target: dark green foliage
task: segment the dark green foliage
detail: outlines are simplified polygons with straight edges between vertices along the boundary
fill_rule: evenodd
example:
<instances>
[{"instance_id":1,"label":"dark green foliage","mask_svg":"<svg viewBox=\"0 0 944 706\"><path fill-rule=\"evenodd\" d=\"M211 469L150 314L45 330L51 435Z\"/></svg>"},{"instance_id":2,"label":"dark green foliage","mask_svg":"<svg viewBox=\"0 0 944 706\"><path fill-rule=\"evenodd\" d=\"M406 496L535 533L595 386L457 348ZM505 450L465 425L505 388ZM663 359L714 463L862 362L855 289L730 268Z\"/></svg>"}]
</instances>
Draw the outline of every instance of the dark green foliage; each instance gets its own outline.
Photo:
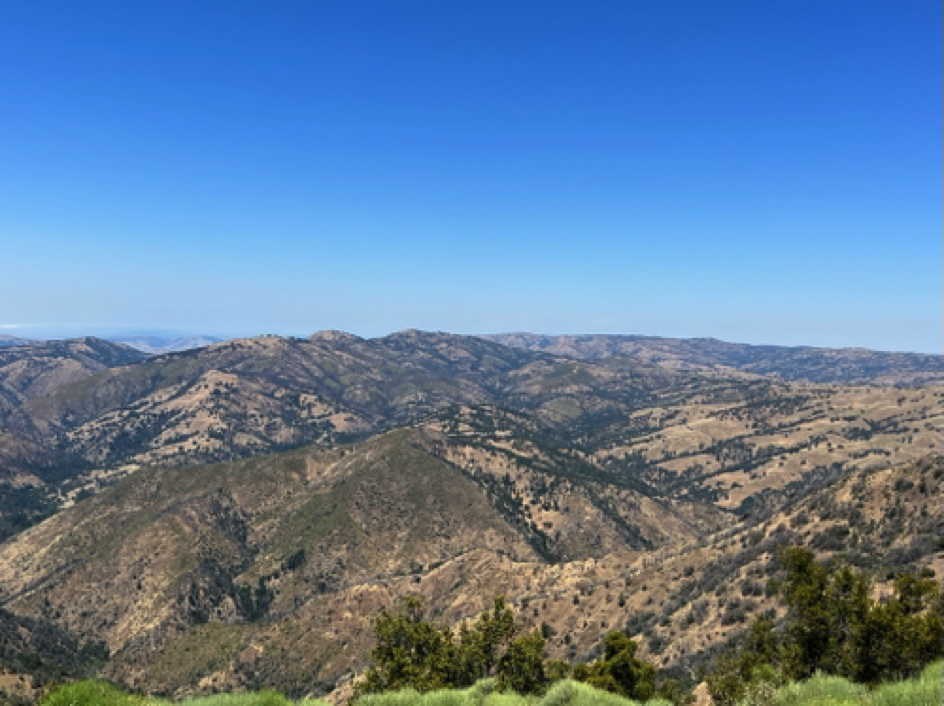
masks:
<instances>
[{"instance_id":1,"label":"dark green foliage","mask_svg":"<svg viewBox=\"0 0 944 706\"><path fill-rule=\"evenodd\" d=\"M545 660L546 638L539 629L520 637L513 613L502 597L496 597L492 610L483 612L474 623L463 623L455 633L448 627L439 627L424 619L422 600L408 595L395 611L383 610L374 622L377 643L372 653L373 665L356 689L356 696L410 688L421 693L448 688L468 688L482 679L494 677L497 689L527 695L543 694L552 683L571 678L625 697L646 700L656 694L656 669L635 657L637 645L622 632L612 632L604 638L602 658L591 665L580 664L575 667L561 660ZM669 683L665 689L678 704L683 702L680 690Z\"/></svg>"},{"instance_id":2,"label":"dark green foliage","mask_svg":"<svg viewBox=\"0 0 944 706\"><path fill-rule=\"evenodd\" d=\"M775 632L773 623L766 617L758 618L751 627L738 655L719 660L716 670L708 679L709 690L715 702L721 706L732 704L745 697L760 670L766 669L793 679L805 679L817 672L845 677L859 683L872 684L910 677L941 657L944 634L940 588L931 575L902 574L895 580L895 594L880 601L871 599L871 578L841 562L825 564L816 561L813 552L804 548L792 547L783 550L780 559L787 578L774 587L789 610L783 632Z\"/></svg>"},{"instance_id":3,"label":"dark green foliage","mask_svg":"<svg viewBox=\"0 0 944 706\"><path fill-rule=\"evenodd\" d=\"M306 553L304 547L294 552L283 561L283 568L287 571L294 571L304 565L306 557Z\"/></svg>"},{"instance_id":4,"label":"dark green foliage","mask_svg":"<svg viewBox=\"0 0 944 706\"><path fill-rule=\"evenodd\" d=\"M884 603L870 599L870 580L867 574L856 572L844 564L823 565L814 561L812 551L792 547L782 555L788 577L780 589L784 601L790 608L791 620L786 632L784 665L792 677L806 677L818 670L847 677L862 683L871 683L910 676L941 655L944 633L939 603L941 590L932 579L902 574L895 582L895 594Z\"/></svg>"},{"instance_id":5,"label":"dark green foliage","mask_svg":"<svg viewBox=\"0 0 944 706\"><path fill-rule=\"evenodd\" d=\"M517 631L513 612L505 603L503 597L495 597L492 612L484 611L476 622L470 626L464 622L460 627L458 637L458 645L460 668L457 686L469 686L479 679L491 676L495 668L499 663L499 654L511 642Z\"/></svg>"},{"instance_id":6,"label":"dark green foliage","mask_svg":"<svg viewBox=\"0 0 944 706\"><path fill-rule=\"evenodd\" d=\"M852 671L847 675L857 681L871 684L891 679L911 676L919 672L925 665L941 657L944 634L942 623L940 587L932 579L915 577L905 574L895 581L896 595L890 602L874 604L855 628L852 638Z\"/></svg>"},{"instance_id":7,"label":"dark green foliage","mask_svg":"<svg viewBox=\"0 0 944 706\"><path fill-rule=\"evenodd\" d=\"M585 681L592 686L629 698L645 701L655 695L655 681L656 671L654 667L636 658L637 644L623 633L615 631L606 635L604 639L604 652L602 658L589 667Z\"/></svg>"},{"instance_id":8,"label":"dark green foliage","mask_svg":"<svg viewBox=\"0 0 944 706\"><path fill-rule=\"evenodd\" d=\"M499 661L497 677L497 687L503 691L509 690L521 694L542 694L549 683L544 657L546 641L538 630L513 641Z\"/></svg>"},{"instance_id":9,"label":"dark green foliage","mask_svg":"<svg viewBox=\"0 0 944 706\"><path fill-rule=\"evenodd\" d=\"M574 669L571 664L563 660L552 659L547 661L544 666L545 672L549 683L555 683L570 678Z\"/></svg>"},{"instance_id":10,"label":"dark green foliage","mask_svg":"<svg viewBox=\"0 0 944 706\"><path fill-rule=\"evenodd\" d=\"M102 642L89 642L84 645L60 628L42 619L13 615L0 607L0 670L32 675L35 685L64 679L88 676L96 673L109 657L107 647Z\"/></svg>"},{"instance_id":11,"label":"dark green foliage","mask_svg":"<svg viewBox=\"0 0 944 706\"><path fill-rule=\"evenodd\" d=\"M423 692L445 688L465 688L483 678L495 676L519 689L521 684L535 684L535 689L544 689L543 663L535 674L532 663L536 642L532 635L513 642L517 630L513 613L500 596L495 599L492 611L485 611L473 625L463 624L455 635L450 627L439 627L424 619L422 600L408 595L395 612L383 610L374 623L377 644L371 654L374 664L358 688L358 695L408 688ZM544 639L536 632L540 640L539 661L543 660Z\"/></svg>"},{"instance_id":12,"label":"dark green foliage","mask_svg":"<svg viewBox=\"0 0 944 706\"><path fill-rule=\"evenodd\" d=\"M423 619L423 605L421 599L407 595L396 612L384 609L374 623L374 631L378 641L371 654L374 664L356 690L358 695L410 688L423 692L456 686L458 651L451 629L447 627L437 627Z\"/></svg>"},{"instance_id":13,"label":"dark green foliage","mask_svg":"<svg viewBox=\"0 0 944 706\"><path fill-rule=\"evenodd\" d=\"M760 667L773 664L778 660L780 653L779 636L775 634L772 621L764 615L755 620L739 653L735 656L727 655L719 659L716 669L707 679L710 694L714 702L720 706L728 706L744 698L756 671Z\"/></svg>"},{"instance_id":14,"label":"dark green foliage","mask_svg":"<svg viewBox=\"0 0 944 706\"><path fill-rule=\"evenodd\" d=\"M675 679L665 679L659 683L656 692L656 697L670 702L676 706L684 706L694 702L694 697L691 693L684 689L681 683Z\"/></svg>"},{"instance_id":15,"label":"dark green foliage","mask_svg":"<svg viewBox=\"0 0 944 706\"><path fill-rule=\"evenodd\" d=\"M267 615L272 598L272 592L266 588L264 580L260 578L254 591L251 586L246 585L234 586L234 596L238 610L246 619L251 621L258 620Z\"/></svg>"},{"instance_id":16,"label":"dark green foliage","mask_svg":"<svg viewBox=\"0 0 944 706\"><path fill-rule=\"evenodd\" d=\"M5 483L0 485L0 542L45 519L55 513L57 508L44 491L38 488L30 487L16 487Z\"/></svg>"}]
</instances>

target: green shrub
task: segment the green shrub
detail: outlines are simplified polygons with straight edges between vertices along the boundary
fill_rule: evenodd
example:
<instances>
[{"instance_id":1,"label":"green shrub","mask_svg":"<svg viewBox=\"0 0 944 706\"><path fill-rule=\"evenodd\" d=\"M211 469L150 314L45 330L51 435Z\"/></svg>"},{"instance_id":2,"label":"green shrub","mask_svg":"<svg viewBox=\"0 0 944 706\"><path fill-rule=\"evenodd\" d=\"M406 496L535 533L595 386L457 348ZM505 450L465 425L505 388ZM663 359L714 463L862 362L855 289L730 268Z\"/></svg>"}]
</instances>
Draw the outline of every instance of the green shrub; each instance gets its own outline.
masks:
<instances>
[{"instance_id":1,"label":"green shrub","mask_svg":"<svg viewBox=\"0 0 944 706\"><path fill-rule=\"evenodd\" d=\"M421 699L422 706L468 706L471 701L470 695L464 690L438 690L423 695Z\"/></svg>"},{"instance_id":2,"label":"green shrub","mask_svg":"<svg viewBox=\"0 0 944 706\"><path fill-rule=\"evenodd\" d=\"M521 636L512 611L501 597L495 597L492 612L484 611L475 622L463 622L456 631L448 626L438 626L425 618L422 600L407 595L395 610L382 610L372 625L377 640L371 654L372 664L355 688L355 698L412 689L419 693L438 693L436 706L455 706L452 700L462 698L444 690L466 689L484 678L495 677L494 691L525 696L542 696L553 683L569 677L624 697L644 700L659 695L681 703L686 696L680 687L666 683L661 693L656 690L657 669L635 656L638 645L623 632L613 630L603 638L603 657L590 665L572 666L559 660L546 660L546 637L540 629ZM498 694L489 694L485 700L492 706L498 706ZM512 702L501 701L502 706L512 706Z\"/></svg>"},{"instance_id":3,"label":"green shrub","mask_svg":"<svg viewBox=\"0 0 944 706\"><path fill-rule=\"evenodd\" d=\"M778 706L857 706L867 703L868 690L865 686L854 684L841 677L829 676L818 673L809 679L802 682L792 683L782 688L777 693L774 702Z\"/></svg>"},{"instance_id":4,"label":"green shrub","mask_svg":"<svg viewBox=\"0 0 944 706\"><path fill-rule=\"evenodd\" d=\"M592 687L588 684L572 680L566 680L553 685L541 700L535 703L534 706L638 706L639 702L622 697L616 694ZM645 706L672 706L672 702L659 698L654 698L645 702Z\"/></svg>"},{"instance_id":5,"label":"green shrub","mask_svg":"<svg viewBox=\"0 0 944 706\"><path fill-rule=\"evenodd\" d=\"M480 706L491 693L495 691L497 679L493 678L486 678L478 681L473 686L466 690L469 699L469 703L473 706Z\"/></svg>"},{"instance_id":6,"label":"green shrub","mask_svg":"<svg viewBox=\"0 0 944 706\"><path fill-rule=\"evenodd\" d=\"M595 689L587 684L571 680L566 680L556 684L550 689L542 700L540 706L575 706L579 704L593 704L593 706L626 706L629 702L625 699L617 695Z\"/></svg>"},{"instance_id":7,"label":"green shrub","mask_svg":"<svg viewBox=\"0 0 944 706\"><path fill-rule=\"evenodd\" d=\"M593 687L588 684L572 680L561 681L552 686L543 697L533 696L524 696L508 691L500 692L496 690L496 679L485 679L464 690L440 690L422 694L412 689L360 696L356 706L640 706L640 703ZM644 706L672 706L672 702L661 699L650 699Z\"/></svg>"},{"instance_id":8,"label":"green shrub","mask_svg":"<svg viewBox=\"0 0 944 706\"><path fill-rule=\"evenodd\" d=\"M787 580L771 586L789 609L782 632L775 631L773 622L762 617L754 622L740 651L719 661L714 672L707 679L709 692L717 706L727 706L746 701L761 703L770 698L771 687L759 684L753 673L756 668L766 664L794 679L802 679L818 673L840 676L862 684L874 685L919 674L926 665L940 657L944 633L940 587L931 576L903 574L896 578L894 594L881 602L871 598L871 577L839 561L828 563L817 562L814 553L802 547L788 547L779 555Z\"/></svg>"},{"instance_id":9,"label":"green shrub","mask_svg":"<svg viewBox=\"0 0 944 706\"><path fill-rule=\"evenodd\" d=\"M588 667L586 682L592 686L611 692L627 698L634 698L642 700L651 699L655 694L656 669L652 666L635 657L638 645L621 632L611 632L604 637L604 653L602 658Z\"/></svg>"},{"instance_id":10,"label":"green shrub","mask_svg":"<svg viewBox=\"0 0 944 706\"><path fill-rule=\"evenodd\" d=\"M938 662L927 667L918 678L896 683L886 684L879 687L872 694L871 706L940 706L944 701L944 663Z\"/></svg>"},{"instance_id":11,"label":"green shrub","mask_svg":"<svg viewBox=\"0 0 944 706\"><path fill-rule=\"evenodd\" d=\"M359 696L356 701L357 706L419 706L422 702L422 695L415 690L410 688L401 690L372 694L367 694Z\"/></svg>"},{"instance_id":12,"label":"green shrub","mask_svg":"<svg viewBox=\"0 0 944 706\"><path fill-rule=\"evenodd\" d=\"M108 683L91 680L85 680L57 687L42 699L42 706L144 706L150 702L143 697L132 695L122 691Z\"/></svg>"},{"instance_id":13,"label":"green shrub","mask_svg":"<svg viewBox=\"0 0 944 706\"><path fill-rule=\"evenodd\" d=\"M219 694L210 696L190 697L181 702L181 706L293 706L293 702L281 694L271 690L266 690L259 692L244 692Z\"/></svg>"},{"instance_id":14,"label":"green shrub","mask_svg":"<svg viewBox=\"0 0 944 706\"><path fill-rule=\"evenodd\" d=\"M534 697L527 697L516 694L512 692L494 692L485 699L484 706L530 706L537 702Z\"/></svg>"},{"instance_id":15,"label":"green shrub","mask_svg":"<svg viewBox=\"0 0 944 706\"><path fill-rule=\"evenodd\" d=\"M761 702L744 699L737 706L753 706L760 703L772 706L940 706L944 701L944 664L940 661L929 666L918 676L907 680L882 684L870 692L866 686L853 683L843 678L819 673L807 680L786 685L777 691L771 700Z\"/></svg>"},{"instance_id":16,"label":"green shrub","mask_svg":"<svg viewBox=\"0 0 944 706\"><path fill-rule=\"evenodd\" d=\"M544 653L546 642L540 630L513 641L499 661L497 676L497 687L501 692L509 691L524 694L542 694L548 685L548 678L545 667Z\"/></svg>"},{"instance_id":17,"label":"green shrub","mask_svg":"<svg viewBox=\"0 0 944 706\"><path fill-rule=\"evenodd\" d=\"M373 664L356 688L356 696L385 693L397 690L414 689L421 693L472 686L477 680L494 675L501 655L513 641L518 630L512 611L501 597L495 598L492 612L484 611L472 625L463 623L456 632L447 626L438 626L424 618L424 605L418 597L406 596L395 610L383 610L374 621L373 627L377 640L371 655ZM525 661L513 667L526 666L528 654L519 654ZM542 654L544 639L540 637Z\"/></svg>"}]
</instances>

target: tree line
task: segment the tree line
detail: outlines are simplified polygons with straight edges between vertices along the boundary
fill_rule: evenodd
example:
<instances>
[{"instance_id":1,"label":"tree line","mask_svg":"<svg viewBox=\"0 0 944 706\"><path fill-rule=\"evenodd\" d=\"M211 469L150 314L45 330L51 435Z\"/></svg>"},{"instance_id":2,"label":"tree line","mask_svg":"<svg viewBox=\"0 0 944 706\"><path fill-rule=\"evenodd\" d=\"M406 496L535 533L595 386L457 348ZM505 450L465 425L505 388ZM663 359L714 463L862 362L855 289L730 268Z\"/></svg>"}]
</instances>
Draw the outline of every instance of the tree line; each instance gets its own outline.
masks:
<instances>
[{"instance_id":1,"label":"tree line","mask_svg":"<svg viewBox=\"0 0 944 706\"><path fill-rule=\"evenodd\" d=\"M657 695L672 697L680 691L678 685L668 680L658 681L656 668L636 657L637 644L620 631L611 632L604 637L603 656L593 664L576 664L545 658L546 638L541 629L522 634L513 612L502 597L495 597L492 610L483 612L474 623L463 622L456 631L448 626L437 626L425 618L422 599L407 595L395 610L383 609L373 624L377 642L371 654L373 664L355 690L355 696L412 688L420 692L467 688L484 678L495 678L497 690L526 694L543 694L551 684L569 677L629 698L645 701Z\"/></svg>"},{"instance_id":2,"label":"tree line","mask_svg":"<svg viewBox=\"0 0 944 706\"><path fill-rule=\"evenodd\" d=\"M780 582L772 582L771 588L787 608L786 618L778 627L769 616L760 616L752 624L740 649L736 654L721 659L707 681L712 700L720 706L729 706L746 697L756 683L763 681L783 683L805 679L817 673L840 676L859 683L870 685L916 676L925 666L944 657L944 605L941 588L930 569L917 574L903 573L895 578L892 593L873 599L872 577L868 573L855 570L842 559L818 563L813 552L802 547L787 547L782 552L779 560L787 576Z\"/></svg>"},{"instance_id":3,"label":"tree line","mask_svg":"<svg viewBox=\"0 0 944 706\"><path fill-rule=\"evenodd\" d=\"M783 683L804 679L818 672L836 675L867 685L914 676L944 653L944 605L940 586L928 569L918 575L903 573L895 579L892 593L873 599L872 577L839 560L819 563L810 549L788 546L778 554L784 579L769 586L787 609L785 618L775 623L773 613L760 616L752 623L738 652L720 659L706 679L714 704L730 706L747 697L757 681ZM621 630L604 635L602 656L594 662L574 664L546 657L546 630L523 633L505 599L496 596L492 608L473 621L465 621L456 628L436 625L425 617L422 599L407 595L395 609L384 609L373 622L377 642L372 652L372 665L355 689L355 696L412 688L420 692L468 688L481 679L494 678L496 690L539 695L559 680L573 679L633 700L644 701L657 696L681 705L690 699L677 681L665 678L656 667L637 657L637 643Z\"/></svg>"}]
</instances>

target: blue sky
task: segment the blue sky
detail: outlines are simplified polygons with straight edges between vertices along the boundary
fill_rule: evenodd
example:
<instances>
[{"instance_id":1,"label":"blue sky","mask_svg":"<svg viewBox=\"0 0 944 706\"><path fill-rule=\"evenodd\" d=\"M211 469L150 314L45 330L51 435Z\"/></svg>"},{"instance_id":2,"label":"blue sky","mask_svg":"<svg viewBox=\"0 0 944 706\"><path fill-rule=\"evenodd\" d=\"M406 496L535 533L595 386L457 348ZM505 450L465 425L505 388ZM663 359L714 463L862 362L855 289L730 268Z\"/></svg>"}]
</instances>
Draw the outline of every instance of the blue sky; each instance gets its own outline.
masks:
<instances>
[{"instance_id":1,"label":"blue sky","mask_svg":"<svg viewBox=\"0 0 944 706\"><path fill-rule=\"evenodd\" d=\"M61 2L0 0L0 327L20 335L162 328L215 334L306 333L330 327L372 336L407 327L467 332L603 332L716 337L747 342L867 347L938 352L942 343L941 136L941 3L935 1L701 1L282 1Z\"/></svg>"}]
</instances>

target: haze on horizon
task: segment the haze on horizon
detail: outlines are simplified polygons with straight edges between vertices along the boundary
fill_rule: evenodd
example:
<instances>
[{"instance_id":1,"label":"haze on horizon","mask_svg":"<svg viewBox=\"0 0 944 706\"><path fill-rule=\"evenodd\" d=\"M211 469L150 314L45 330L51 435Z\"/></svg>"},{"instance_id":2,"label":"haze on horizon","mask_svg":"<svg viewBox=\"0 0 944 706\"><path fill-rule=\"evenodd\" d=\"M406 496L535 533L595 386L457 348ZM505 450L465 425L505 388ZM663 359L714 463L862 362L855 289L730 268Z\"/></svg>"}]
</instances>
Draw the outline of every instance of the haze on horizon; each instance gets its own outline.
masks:
<instances>
[{"instance_id":1,"label":"haze on horizon","mask_svg":"<svg viewBox=\"0 0 944 706\"><path fill-rule=\"evenodd\" d=\"M941 352L941 3L926 2L681 3L383 2L242 4L209 3L38 2L0 4L0 200L0 334L46 336L157 329L226 336L341 329L370 337L409 327L457 332L617 333L716 338L740 342Z\"/></svg>"}]
</instances>

